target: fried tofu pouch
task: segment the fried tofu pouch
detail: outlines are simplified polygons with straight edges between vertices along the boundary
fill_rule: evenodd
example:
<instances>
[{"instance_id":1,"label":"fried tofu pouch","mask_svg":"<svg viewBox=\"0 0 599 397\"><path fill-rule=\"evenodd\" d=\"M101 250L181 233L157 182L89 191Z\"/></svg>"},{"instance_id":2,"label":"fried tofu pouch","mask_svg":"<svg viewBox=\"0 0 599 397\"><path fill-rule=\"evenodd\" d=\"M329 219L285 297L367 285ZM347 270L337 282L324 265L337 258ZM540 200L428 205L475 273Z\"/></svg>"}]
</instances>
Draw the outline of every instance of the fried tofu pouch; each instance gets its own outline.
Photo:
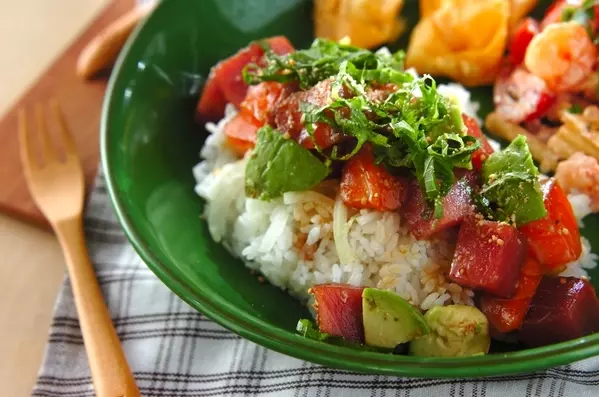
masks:
<instances>
[{"instance_id":1,"label":"fried tofu pouch","mask_svg":"<svg viewBox=\"0 0 599 397\"><path fill-rule=\"evenodd\" d=\"M421 0L421 19L412 32L407 53L406 63L408 67L414 67L421 74L427 73L432 75L449 77L467 86L476 86L492 83L496 76L505 49L508 33L508 26L510 15L510 0Z\"/></svg>"},{"instance_id":2,"label":"fried tofu pouch","mask_svg":"<svg viewBox=\"0 0 599 397\"><path fill-rule=\"evenodd\" d=\"M403 0L314 0L314 10L315 32L316 37L326 38L337 41L349 36L352 45L364 48L373 48L389 42L395 41L404 29L404 24L398 17L403 5Z\"/></svg>"},{"instance_id":3,"label":"fried tofu pouch","mask_svg":"<svg viewBox=\"0 0 599 397\"><path fill-rule=\"evenodd\" d=\"M441 7L445 1L443 0L420 0L419 4L420 8L420 18L422 19L428 17Z\"/></svg>"},{"instance_id":4,"label":"fried tofu pouch","mask_svg":"<svg viewBox=\"0 0 599 397\"><path fill-rule=\"evenodd\" d=\"M514 29L520 20L529 14L534 9L538 2L538 0L509 0L508 2L510 7L509 26L510 32ZM424 18L433 13L442 6L445 0L420 0L420 18Z\"/></svg>"}]
</instances>

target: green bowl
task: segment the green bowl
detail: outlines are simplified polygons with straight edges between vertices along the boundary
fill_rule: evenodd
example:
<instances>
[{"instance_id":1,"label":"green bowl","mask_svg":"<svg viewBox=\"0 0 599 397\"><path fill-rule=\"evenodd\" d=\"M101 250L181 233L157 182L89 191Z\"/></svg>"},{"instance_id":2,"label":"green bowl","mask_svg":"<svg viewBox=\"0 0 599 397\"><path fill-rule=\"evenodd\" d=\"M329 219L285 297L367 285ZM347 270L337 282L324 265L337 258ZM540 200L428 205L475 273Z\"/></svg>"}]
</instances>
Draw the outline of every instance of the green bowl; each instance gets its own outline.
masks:
<instances>
[{"instance_id":1,"label":"green bowl","mask_svg":"<svg viewBox=\"0 0 599 397\"><path fill-rule=\"evenodd\" d=\"M285 35L298 47L308 46L312 39L311 2L306 0L255 1L239 0L166 0L161 3L129 40L117 63L105 99L101 125L101 156L109 192L119 220L135 249L156 275L174 292L191 306L230 330L265 347L299 358L332 367L379 374L427 377L469 377L528 372L575 361L599 354L599 334L542 348L513 351L508 347L497 345L497 352L486 356L447 359L414 357L375 353L347 347L341 347L300 337L293 332L298 319L310 315L301 304L274 286L261 284L245 267L211 239L206 223L201 219L204 202L194 194L194 180L191 169L199 160L199 152L206 132L192 120L198 94L211 66L247 44L251 40L279 34ZM585 234L599 253L599 218L586 218ZM474 99L481 101L481 116L491 109L491 92L489 88L474 89ZM404 11L412 23L417 20L417 2L408 2ZM599 287L599 273L596 269L592 274L595 287Z\"/></svg>"}]
</instances>

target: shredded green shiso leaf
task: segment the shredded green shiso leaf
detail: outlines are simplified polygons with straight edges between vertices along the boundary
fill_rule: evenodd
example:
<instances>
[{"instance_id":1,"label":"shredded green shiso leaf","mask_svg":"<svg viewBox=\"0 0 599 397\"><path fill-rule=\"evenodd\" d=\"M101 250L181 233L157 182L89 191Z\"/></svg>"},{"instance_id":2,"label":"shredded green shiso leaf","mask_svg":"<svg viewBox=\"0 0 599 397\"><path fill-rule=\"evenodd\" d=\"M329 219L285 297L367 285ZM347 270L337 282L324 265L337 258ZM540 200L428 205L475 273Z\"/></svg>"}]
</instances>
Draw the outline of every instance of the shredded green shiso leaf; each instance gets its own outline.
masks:
<instances>
[{"instance_id":1,"label":"shredded green shiso leaf","mask_svg":"<svg viewBox=\"0 0 599 397\"><path fill-rule=\"evenodd\" d=\"M269 50L265 52L265 65L250 64L243 72L244 80L249 84L258 84L264 81L293 82L305 90L326 79L331 79L331 102L320 108L304 102L301 107L307 131L314 135L314 123L326 123L355 140L353 148L344 151L337 144L330 149L316 148L324 158L327 165L334 160L348 160L366 144L372 145L377 162L391 169L406 168L414 173L430 204L434 206L435 217L441 217L443 213L442 199L447 193L455 181L454 168L472 169L471 154L481 146L475 138L467 135L458 104L438 93L433 77L426 75L418 79L404 69L404 53L400 51L394 54L384 51L374 52L324 39L316 39L310 48L280 56ZM367 95L368 87L393 83L394 91L383 102L377 102Z\"/></svg>"},{"instance_id":2,"label":"shredded green shiso leaf","mask_svg":"<svg viewBox=\"0 0 599 397\"><path fill-rule=\"evenodd\" d=\"M398 84L412 80L413 76L404 72L404 52L400 51L394 54L383 51L375 52L325 39L316 39L308 49L300 50L284 55L278 55L269 49L267 43L262 45L265 49L266 66L251 64L242 72L245 83L252 85L265 81L290 82L299 82L299 89L307 89L322 81L339 73L342 64L351 64L356 79L383 84L389 83Z\"/></svg>"}]
</instances>

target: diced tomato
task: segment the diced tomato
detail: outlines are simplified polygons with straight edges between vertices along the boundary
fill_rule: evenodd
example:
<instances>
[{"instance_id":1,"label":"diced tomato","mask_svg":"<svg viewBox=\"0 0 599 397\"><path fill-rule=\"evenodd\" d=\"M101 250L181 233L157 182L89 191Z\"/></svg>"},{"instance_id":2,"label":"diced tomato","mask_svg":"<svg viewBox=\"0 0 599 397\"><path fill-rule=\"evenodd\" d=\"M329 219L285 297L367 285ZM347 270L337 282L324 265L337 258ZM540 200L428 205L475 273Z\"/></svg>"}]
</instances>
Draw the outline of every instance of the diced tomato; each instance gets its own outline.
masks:
<instances>
[{"instance_id":1,"label":"diced tomato","mask_svg":"<svg viewBox=\"0 0 599 397\"><path fill-rule=\"evenodd\" d=\"M526 253L525 243L521 239L518 230L509 224L484 220L481 215L467 217L463 222L460 229L449 276L456 283L493 294L500 297L510 298L514 291Z\"/></svg>"},{"instance_id":2,"label":"diced tomato","mask_svg":"<svg viewBox=\"0 0 599 397\"><path fill-rule=\"evenodd\" d=\"M248 87L243 80L242 75L242 71L249 63L259 63L264 53L263 49L257 43L253 43L246 47L240 50L235 54L228 58L220 62L212 68L201 97L198 109L202 117L219 118L223 116L226 102L229 102L238 107L245 98ZM294 51L294 49L290 42L283 36L277 36L266 39L266 41L274 52L278 54L285 54ZM215 95L218 91L216 87L220 88L224 101Z\"/></svg>"},{"instance_id":3,"label":"diced tomato","mask_svg":"<svg viewBox=\"0 0 599 397\"><path fill-rule=\"evenodd\" d=\"M364 342L364 332L362 316L362 297L363 287L356 287L346 284L322 284L312 287L309 291L314 297L315 302L313 306L316 312L317 321L320 331L331 335L343 337L348 340L359 342Z\"/></svg>"},{"instance_id":4,"label":"diced tomato","mask_svg":"<svg viewBox=\"0 0 599 397\"><path fill-rule=\"evenodd\" d=\"M521 327L534 295L542 277L540 264L533 256L529 255L522 266L513 296L510 298L502 298L489 294L483 294L480 300L480 309L488 319L492 327L498 332L505 333L517 330Z\"/></svg>"},{"instance_id":5,"label":"diced tomato","mask_svg":"<svg viewBox=\"0 0 599 397\"><path fill-rule=\"evenodd\" d=\"M204 120L218 120L223 117L226 104L227 101L219 85L213 76L212 71L205 85L200 99L198 102L196 110L198 116Z\"/></svg>"},{"instance_id":6,"label":"diced tomato","mask_svg":"<svg viewBox=\"0 0 599 397\"><path fill-rule=\"evenodd\" d=\"M273 52L280 55L284 55L295 51L294 47L288 39L284 36L274 36L267 39L268 44Z\"/></svg>"},{"instance_id":7,"label":"diced tomato","mask_svg":"<svg viewBox=\"0 0 599 397\"><path fill-rule=\"evenodd\" d=\"M549 277L545 276L540 282L527 314L520 332L520 338L526 345L534 347L565 341L599 332L599 301L592 286L587 280L570 277Z\"/></svg>"},{"instance_id":8,"label":"diced tomato","mask_svg":"<svg viewBox=\"0 0 599 397\"><path fill-rule=\"evenodd\" d=\"M547 213L545 218L528 223L520 227L520 230L527 240L530 248L541 264L545 273L549 274L558 272L568 263L577 259L582 251L579 228L570 203L567 197L555 179L552 178L542 183L542 189L544 197L544 203Z\"/></svg>"},{"instance_id":9,"label":"diced tomato","mask_svg":"<svg viewBox=\"0 0 599 397\"><path fill-rule=\"evenodd\" d=\"M229 147L235 151L238 155L243 156L246 151L254 147L257 139L257 130L260 128L240 114L238 114L224 126L224 133L226 137L226 142Z\"/></svg>"},{"instance_id":10,"label":"diced tomato","mask_svg":"<svg viewBox=\"0 0 599 397\"><path fill-rule=\"evenodd\" d=\"M510 64L501 70L495 84L493 97L497 112L503 116L507 120L517 124L528 121L532 121L541 117L548 111L555 101L555 96L548 88L543 80L529 72L522 67L513 68Z\"/></svg>"},{"instance_id":11,"label":"diced tomato","mask_svg":"<svg viewBox=\"0 0 599 397\"><path fill-rule=\"evenodd\" d=\"M342 172L340 188L340 195L345 204L354 208L367 208L382 211L398 210L404 200L407 184L400 178L392 175L381 165L375 164L374 157L370 148L366 145L353 157L347 162Z\"/></svg>"},{"instance_id":12,"label":"diced tomato","mask_svg":"<svg viewBox=\"0 0 599 397\"><path fill-rule=\"evenodd\" d=\"M332 81L330 79L321 81L311 88L305 91L294 92L278 103L271 115L270 123L282 132L286 133L303 146L308 149L314 149L314 140L320 149L325 149L343 140L346 137L326 123L316 123L314 131L314 139L310 135L306 129L303 121L303 113L300 109L301 103L308 103L318 107L328 104L331 100L331 85Z\"/></svg>"},{"instance_id":13,"label":"diced tomato","mask_svg":"<svg viewBox=\"0 0 599 397\"><path fill-rule=\"evenodd\" d=\"M531 41L540 31L539 23L534 18L527 17L519 23L515 30L509 46L509 56L512 64L519 65L523 62L528 46Z\"/></svg>"},{"instance_id":14,"label":"diced tomato","mask_svg":"<svg viewBox=\"0 0 599 397\"><path fill-rule=\"evenodd\" d=\"M468 131L468 135L475 137L480 142L481 147L472 154L472 165L475 170L480 171L484 162L494 151L492 147L485 136L482 132L476 120L473 118L465 114L462 114L463 121Z\"/></svg>"},{"instance_id":15,"label":"diced tomato","mask_svg":"<svg viewBox=\"0 0 599 397\"><path fill-rule=\"evenodd\" d=\"M227 101L238 107L245 97L248 88L242 77L242 71L244 67L250 63L257 63L263 54L262 49L257 44L253 44L240 50L232 56L220 62L213 67L211 71L200 99L200 105L198 106L201 116L206 116L201 111L210 105L213 117L218 112L217 118L221 118L224 114L224 109ZM219 87L224 101L214 101L214 95L210 95L215 91L214 86Z\"/></svg>"},{"instance_id":16,"label":"diced tomato","mask_svg":"<svg viewBox=\"0 0 599 397\"><path fill-rule=\"evenodd\" d=\"M402 217L407 227L414 236L420 240L427 240L444 231L458 225L468 216L473 213L473 204L471 198L471 190L476 176L472 173L467 173L458 180L443 199L443 216L438 219L434 218L431 207L417 181L413 180L409 186L408 195L409 199L403 207L402 212Z\"/></svg>"},{"instance_id":17,"label":"diced tomato","mask_svg":"<svg viewBox=\"0 0 599 397\"><path fill-rule=\"evenodd\" d=\"M254 63L259 63L264 52L258 44L253 43L226 60L221 62L215 66L214 73L214 77L218 82L228 102L234 104L237 108L245 98L248 87L243 80L242 75L242 71L247 64ZM285 54L294 50L292 46L285 37L273 37L266 40L274 52L280 54Z\"/></svg>"},{"instance_id":18,"label":"diced tomato","mask_svg":"<svg viewBox=\"0 0 599 397\"><path fill-rule=\"evenodd\" d=\"M273 109L276 103L290 94L293 89L290 85L277 82L263 82L249 87L246 97L240 105L240 112L247 120L251 120L254 124L260 127L265 125L268 122L270 113Z\"/></svg>"}]
</instances>

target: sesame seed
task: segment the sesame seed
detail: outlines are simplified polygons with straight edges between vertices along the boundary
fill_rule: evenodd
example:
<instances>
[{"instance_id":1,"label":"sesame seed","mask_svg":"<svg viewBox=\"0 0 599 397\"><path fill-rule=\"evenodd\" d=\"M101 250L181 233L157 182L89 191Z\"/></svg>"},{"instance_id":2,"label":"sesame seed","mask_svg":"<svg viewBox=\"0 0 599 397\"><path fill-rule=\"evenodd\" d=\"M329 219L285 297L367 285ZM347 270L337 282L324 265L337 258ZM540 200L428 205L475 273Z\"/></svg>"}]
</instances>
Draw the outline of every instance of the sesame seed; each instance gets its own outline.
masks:
<instances>
[{"instance_id":1,"label":"sesame seed","mask_svg":"<svg viewBox=\"0 0 599 397\"><path fill-rule=\"evenodd\" d=\"M498 244L496 245L502 246L504 245L504 241L501 239L497 239L496 243Z\"/></svg>"}]
</instances>

